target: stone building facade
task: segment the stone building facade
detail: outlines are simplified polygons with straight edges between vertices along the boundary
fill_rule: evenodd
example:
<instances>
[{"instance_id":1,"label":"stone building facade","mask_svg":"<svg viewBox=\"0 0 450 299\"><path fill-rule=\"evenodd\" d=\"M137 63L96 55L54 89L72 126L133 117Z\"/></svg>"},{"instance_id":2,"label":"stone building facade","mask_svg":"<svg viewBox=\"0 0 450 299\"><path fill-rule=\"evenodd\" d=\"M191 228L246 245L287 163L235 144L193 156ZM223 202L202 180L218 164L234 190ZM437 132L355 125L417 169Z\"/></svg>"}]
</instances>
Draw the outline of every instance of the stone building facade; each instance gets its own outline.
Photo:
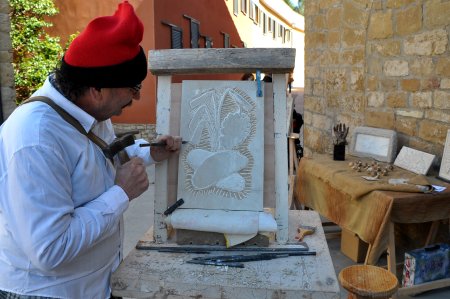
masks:
<instances>
[{"instance_id":1,"label":"stone building facade","mask_svg":"<svg viewBox=\"0 0 450 299\"><path fill-rule=\"evenodd\" d=\"M12 63L12 55L10 34L9 3L5 0L0 0L0 98L1 102L0 102L2 115L0 115L0 123L7 118L16 107L15 102L14 77L14 73Z\"/></svg>"},{"instance_id":2,"label":"stone building facade","mask_svg":"<svg viewBox=\"0 0 450 299\"><path fill-rule=\"evenodd\" d=\"M350 126L350 137L355 126L367 126L395 130L399 136L399 150L403 145L437 155L436 166L440 163L447 132L450 126L450 2L445 0L306 0L305 5L305 61L304 138L305 154L309 156L312 152L332 153L332 127L338 123L344 123Z\"/></svg>"}]
</instances>

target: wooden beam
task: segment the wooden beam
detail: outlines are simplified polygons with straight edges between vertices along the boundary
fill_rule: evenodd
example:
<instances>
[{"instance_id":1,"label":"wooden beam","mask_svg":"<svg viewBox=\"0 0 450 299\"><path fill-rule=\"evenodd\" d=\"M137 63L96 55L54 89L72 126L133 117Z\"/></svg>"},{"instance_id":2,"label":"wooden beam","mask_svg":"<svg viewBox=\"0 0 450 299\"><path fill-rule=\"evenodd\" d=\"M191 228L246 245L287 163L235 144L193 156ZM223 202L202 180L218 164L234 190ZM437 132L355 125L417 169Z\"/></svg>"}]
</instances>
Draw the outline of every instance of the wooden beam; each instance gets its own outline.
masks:
<instances>
[{"instance_id":1,"label":"wooden beam","mask_svg":"<svg viewBox=\"0 0 450 299\"><path fill-rule=\"evenodd\" d=\"M450 286L450 278L444 278L446 279L442 279L428 282L417 285L410 286L408 287L403 287L399 288L397 294L399 297L408 296L412 296L428 291L441 288L448 287Z\"/></svg>"},{"instance_id":2,"label":"wooden beam","mask_svg":"<svg viewBox=\"0 0 450 299\"><path fill-rule=\"evenodd\" d=\"M176 49L150 50L148 55L149 67L150 72L154 75L193 74L212 73L255 73L257 69L264 73L289 73L294 69L295 63L295 48L200 48L198 49Z\"/></svg>"}]
</instances>

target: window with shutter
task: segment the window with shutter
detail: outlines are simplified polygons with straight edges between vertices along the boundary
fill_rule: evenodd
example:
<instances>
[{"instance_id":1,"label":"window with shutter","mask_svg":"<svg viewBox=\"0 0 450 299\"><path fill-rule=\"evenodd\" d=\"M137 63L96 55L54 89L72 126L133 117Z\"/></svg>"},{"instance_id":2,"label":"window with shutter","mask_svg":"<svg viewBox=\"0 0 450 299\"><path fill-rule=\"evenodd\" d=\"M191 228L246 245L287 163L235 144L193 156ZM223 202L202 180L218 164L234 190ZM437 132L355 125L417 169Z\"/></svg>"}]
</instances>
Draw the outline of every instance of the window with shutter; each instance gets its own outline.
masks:
<instances>
[{"instance_id":1,"label":"window with shutter","mask_svg":"<svg viewBox=\"0 0 450 299\"><path fill-rule=\"evenodd\" d=\"M243 14L247 14L247 1L249 0L241 0L241 10Z\"/></svg>"},{"instance_id":2,"label":"window with shutter","mask_svg":"<svg viewBox=\"0 0 450 299\"><path fill-rule=\"evenodd\" d=\"M263 11L262 16L263 32L263 34L266 34L267 32L267 18L265 13Z\"/></svg>"},{"instance_id":3,"label":"window with shutter","mask_svg":"<svg viewBox=\"0 0 450 299\"><path fill-rule=\"evenodd\" d=\"M213 46L213 42L211 37L202 35L200 36L204 38L204 47L207 48L212 48Z\"/></svg>"},{"instance_id":4,"label":"window with shutter","mask_svg":"<svg viewBox=\"0 0 450 299\"><path fill-rule=\"evenodd\" d=\"M230 35L228 33L222 32L221 33L223 34L224 38L224 48L229 48L230 46Z\"/></svg>"},{"instance_id":5,"label":"window with shutter","mask_svg":"<svg viewBox=\"0 0 450 299\"><path fill-rule=\"evenodd\" d=\"M182 16L190 20L190 38L191 48L199 48L200 28L199 30L200 24L201 23L197 20L187 15L184 15Z\"/></svg>"},{"instance_id":6,"label":"window with shutter","mask_svg":"<svg viewBox=\"0 0 450 299\"><path fill-rule=\"evenodd\" d=\"M275 20L272 20L272 36L274 40L276 37L276 24Z\"/></svg>"},{"instance_id":7,"label":"window with shutter","mask_svg":"<svg viewBox=\"0 0 450 299\"><path fill-rule=\"evenodd\" d=\"M179 27L175 25L165 21L162 21L161 23L170 27L171 27L171 48L174 49L182 49L183 47L183 43L182 45L183 39L183 33L182 28Z\"/></svg>"}]
</instances>

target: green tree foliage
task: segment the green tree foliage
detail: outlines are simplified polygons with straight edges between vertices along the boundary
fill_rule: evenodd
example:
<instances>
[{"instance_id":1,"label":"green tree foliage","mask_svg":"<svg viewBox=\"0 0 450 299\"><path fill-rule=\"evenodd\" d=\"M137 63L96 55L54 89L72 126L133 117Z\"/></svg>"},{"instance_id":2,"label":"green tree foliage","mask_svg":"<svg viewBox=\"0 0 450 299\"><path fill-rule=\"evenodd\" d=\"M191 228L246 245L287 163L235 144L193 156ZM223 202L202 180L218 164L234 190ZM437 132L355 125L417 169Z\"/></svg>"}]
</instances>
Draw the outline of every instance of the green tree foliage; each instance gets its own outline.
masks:
<instances>
[{"instance_id":1,"label":"green tree foliage","mask_svg":"<svg viewBox=\"0 0 450 299\"><path fill-rule=\"evenodd\" d=\"M56 15L58 11L52 0L9 0L11 10L10 14L11 26L11 34L13 53L13 63L15 75L16 102L19 104L30 96L45 80L48 75L55 67L62 56L63 50L60 44L60 38L50 36L44 29L54 25L49 22L45 21L43 17Z\"/></svg>"},{"instance_id":2,"label":"green tree foliage","mask_svg":"<svg viewBox=\"0 0 450 299\"><path fill-rule=\"evenodd\" d=\"M304 15L304 0L284 0L293 10L302 15Z\"/></svg>"}]
</instances>

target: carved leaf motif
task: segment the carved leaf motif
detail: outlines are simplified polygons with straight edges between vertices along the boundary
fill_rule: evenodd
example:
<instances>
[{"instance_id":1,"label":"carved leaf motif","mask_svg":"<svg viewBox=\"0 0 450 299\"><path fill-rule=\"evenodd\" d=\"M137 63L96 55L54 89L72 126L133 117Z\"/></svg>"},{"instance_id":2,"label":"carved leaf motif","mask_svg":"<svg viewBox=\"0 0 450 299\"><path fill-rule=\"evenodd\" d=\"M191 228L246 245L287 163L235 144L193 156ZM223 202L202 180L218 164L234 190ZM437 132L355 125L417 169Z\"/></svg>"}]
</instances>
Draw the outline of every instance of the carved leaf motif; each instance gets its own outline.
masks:
<instances>
[{"instance_id":1,"label":"carved leaf motif","mask_svg":"<svg viewBox=\"0 0 450 299\"><path fill-rule=\"evenodd\" d=\"M222 148L228 149L232 149L236 146L241 144L250 134L251 126L250 119L248 115L241 113L231 113L226 116L222 122L221 129L220 144Z\"/></svg>"}]
</instances>

